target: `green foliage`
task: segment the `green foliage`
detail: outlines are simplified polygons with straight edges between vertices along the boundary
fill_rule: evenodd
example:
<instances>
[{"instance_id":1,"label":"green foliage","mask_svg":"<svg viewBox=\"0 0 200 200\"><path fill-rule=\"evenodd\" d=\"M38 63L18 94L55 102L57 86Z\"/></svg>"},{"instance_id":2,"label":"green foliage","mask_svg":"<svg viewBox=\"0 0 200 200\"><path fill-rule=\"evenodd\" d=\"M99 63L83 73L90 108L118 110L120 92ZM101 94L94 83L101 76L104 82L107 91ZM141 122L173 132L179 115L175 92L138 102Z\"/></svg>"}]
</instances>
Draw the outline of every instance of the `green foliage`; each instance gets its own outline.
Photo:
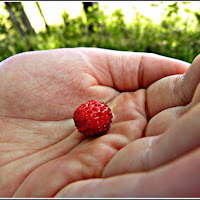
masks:
<instances>
[{"instance_id":1,"label":"green foliage","mask_svg":"<svg viewBox=\"0 0 200 200\"><path fill-rule=\"evenodd\" d=\"M74 19L71 19L69 14L65 11L62 13L63 23L60 25L49 26L49 35L44 29L35 35L26 36L29 42L32 50L37 50L61 48L72 47L95 47L125 51L146 52L151 52L191 62L200 51L200 17L199 12L192 13L187 7L185 11L188 15L187 21L182 19L179 14L179 7L177 1L167 7L162 17L160 24L154 24L152 20L144 16L137 12L131 24L126 24L124 20L124 15L120 9L114 11L111 17L106 16L104 12L98 8L98 4L94 4L93 7L89 7L87 15L83 12L81 15ZM30 50L30 47L27 47L25 42L21 37L16 28L13 24L10 18L0 15L0 61L18 53ZM194 19L190 19L189 15L194 15ZM153 4L154 7L160 7L156 4ZM187 1L182 3L187 4Z\"/></svg>"},{"instance_id":2,"label":"green foliage","mask_svg":"<svg viewBox=\"0 0 200 200\"><path fill-rule=\"evenodd\" d=\"M26 46L25 42L21 37L19 33L11 21L10 17L5 17L4 15L0 15L0 61L9 57L12 55L25 51L29 50L28 49Z\"/></svg>"}]
</instances>

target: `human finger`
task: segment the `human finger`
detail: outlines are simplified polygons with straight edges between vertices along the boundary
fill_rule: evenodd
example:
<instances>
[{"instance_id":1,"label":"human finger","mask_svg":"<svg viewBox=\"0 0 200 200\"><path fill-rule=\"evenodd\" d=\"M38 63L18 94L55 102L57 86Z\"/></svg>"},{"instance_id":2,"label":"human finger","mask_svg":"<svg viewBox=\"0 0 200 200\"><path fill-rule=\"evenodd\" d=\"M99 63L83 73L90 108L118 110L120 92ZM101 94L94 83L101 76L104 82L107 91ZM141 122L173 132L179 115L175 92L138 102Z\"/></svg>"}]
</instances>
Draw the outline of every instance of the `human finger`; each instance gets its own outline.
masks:
<instances>
[{"instance_id":1,"label":"human finger","mask_svg":"<svg viewBox=\"0 0 200 200\"><path fill-rule=\"evenodd\" d=\"M158 113L165 109L177 106L184 106L188 104L189 104L192 99L195 90L200 80L200 55L194 59L194 60L184 75L177 75L164 78L153 84L148 88L147 93L147 104L149 117L151 118L157 114Z\"/></svg>"},{"instance_id":2,"label":"human finger","mask_svg":"<svg viewBox=\"0 0 200 200\"><path fill-rule=\"evenodd\" d=\"M200 128L199 118L200 114L200 104L197 104L172 125L169 129L159 136L147 137L137 140L129 144L119 151L110 161L104 169L103 173L103 177L111 176L119 174L126 173L142 171L147 171L156 168L169 162L187 153L200 146L200 136L199 132Z\"/></svg>"},{"instance_id":3,"label":"human finger","mask_svg":"<svg viewBox=\"0 0 200 200\"><path fill-rule=\"evenodd\" d=\"M61 190L55 197L199 197L200 193L199 189L200 179L199 169L200 165L200 149L198 149L188 154L173 162L169 163L164 166L149 172L135 173L125 174L102 179L93 179L81 181L73 183L66 187Z\"/></svg>"}]
</instances>

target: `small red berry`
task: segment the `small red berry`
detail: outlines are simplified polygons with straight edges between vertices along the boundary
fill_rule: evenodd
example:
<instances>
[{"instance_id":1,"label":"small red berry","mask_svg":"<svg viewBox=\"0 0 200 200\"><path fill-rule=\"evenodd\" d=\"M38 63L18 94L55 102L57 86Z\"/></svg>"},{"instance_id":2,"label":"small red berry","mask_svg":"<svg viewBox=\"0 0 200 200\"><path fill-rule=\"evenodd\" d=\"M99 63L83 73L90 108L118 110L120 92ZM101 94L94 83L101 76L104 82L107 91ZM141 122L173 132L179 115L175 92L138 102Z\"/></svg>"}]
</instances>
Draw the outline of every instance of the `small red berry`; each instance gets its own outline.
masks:
<instances>
[{"instance_id":1,"label":"small red berry","mask_svg":"<svg viewBox=\"0 0 200 200\"><path fill-rule=\"evenodd\" d=\"M77 127L78 131L87 136L99 136L104 134L109 128L113 118L111 110L106 104L96 100L92 100L85 103L80 106L75 110L73 119L74 119L75 126Z\"/></svg>"}]
</instances>

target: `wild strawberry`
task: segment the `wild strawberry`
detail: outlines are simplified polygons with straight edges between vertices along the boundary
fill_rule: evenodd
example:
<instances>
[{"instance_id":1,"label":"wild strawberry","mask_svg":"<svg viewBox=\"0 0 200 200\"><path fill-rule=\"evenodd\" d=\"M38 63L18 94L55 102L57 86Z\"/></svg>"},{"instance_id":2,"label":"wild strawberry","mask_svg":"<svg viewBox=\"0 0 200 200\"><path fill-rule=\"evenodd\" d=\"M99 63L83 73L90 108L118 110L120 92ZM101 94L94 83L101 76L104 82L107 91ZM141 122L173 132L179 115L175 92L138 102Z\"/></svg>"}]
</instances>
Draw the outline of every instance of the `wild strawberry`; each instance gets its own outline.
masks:
<instances>
[{"instance_id":1,"label":"wild strawberry","mask_svg":"<svg viewBox=\"0 0 200 200\"><path fill-rule=\"evenodd\" d=\"M104 134L109 128L112 121L112 114L111 110L106 104L95 100L92 100L85 103L80 106L75 110L73 120L74 118L75 126L77 127L78 131L87 136L99 136Z\"/></svg>"}]
</instances>

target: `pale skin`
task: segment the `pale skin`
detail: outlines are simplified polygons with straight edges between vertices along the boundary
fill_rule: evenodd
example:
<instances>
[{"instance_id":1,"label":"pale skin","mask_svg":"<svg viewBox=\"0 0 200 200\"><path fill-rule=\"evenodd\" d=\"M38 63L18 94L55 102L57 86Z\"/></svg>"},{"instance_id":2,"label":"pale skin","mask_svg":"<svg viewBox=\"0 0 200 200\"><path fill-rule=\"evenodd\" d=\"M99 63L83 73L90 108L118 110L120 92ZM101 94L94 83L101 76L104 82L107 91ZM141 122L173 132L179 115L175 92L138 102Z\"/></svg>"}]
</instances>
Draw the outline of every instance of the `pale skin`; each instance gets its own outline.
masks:
<instances>
[{"instance_id":1,"label":"pale skin","mask_svg":"<svg viewBox=\"0 0 200 200\"><path fill-rule=\"evenodd\" d=\"M200 114L200 56L196 57L191 65L185 62L153 54L114 51L94 48L74 48L31 52L13 56L0 63L0 197L200 197L200 175L199 171L200 165L200 124L199 120ZM72 119L74 110L81 104L93 99L105 102L111 108L113 115L113 121L109 130L104 136L94 138L85 136L78 132Z\"/></svg>"}]
</instances>

